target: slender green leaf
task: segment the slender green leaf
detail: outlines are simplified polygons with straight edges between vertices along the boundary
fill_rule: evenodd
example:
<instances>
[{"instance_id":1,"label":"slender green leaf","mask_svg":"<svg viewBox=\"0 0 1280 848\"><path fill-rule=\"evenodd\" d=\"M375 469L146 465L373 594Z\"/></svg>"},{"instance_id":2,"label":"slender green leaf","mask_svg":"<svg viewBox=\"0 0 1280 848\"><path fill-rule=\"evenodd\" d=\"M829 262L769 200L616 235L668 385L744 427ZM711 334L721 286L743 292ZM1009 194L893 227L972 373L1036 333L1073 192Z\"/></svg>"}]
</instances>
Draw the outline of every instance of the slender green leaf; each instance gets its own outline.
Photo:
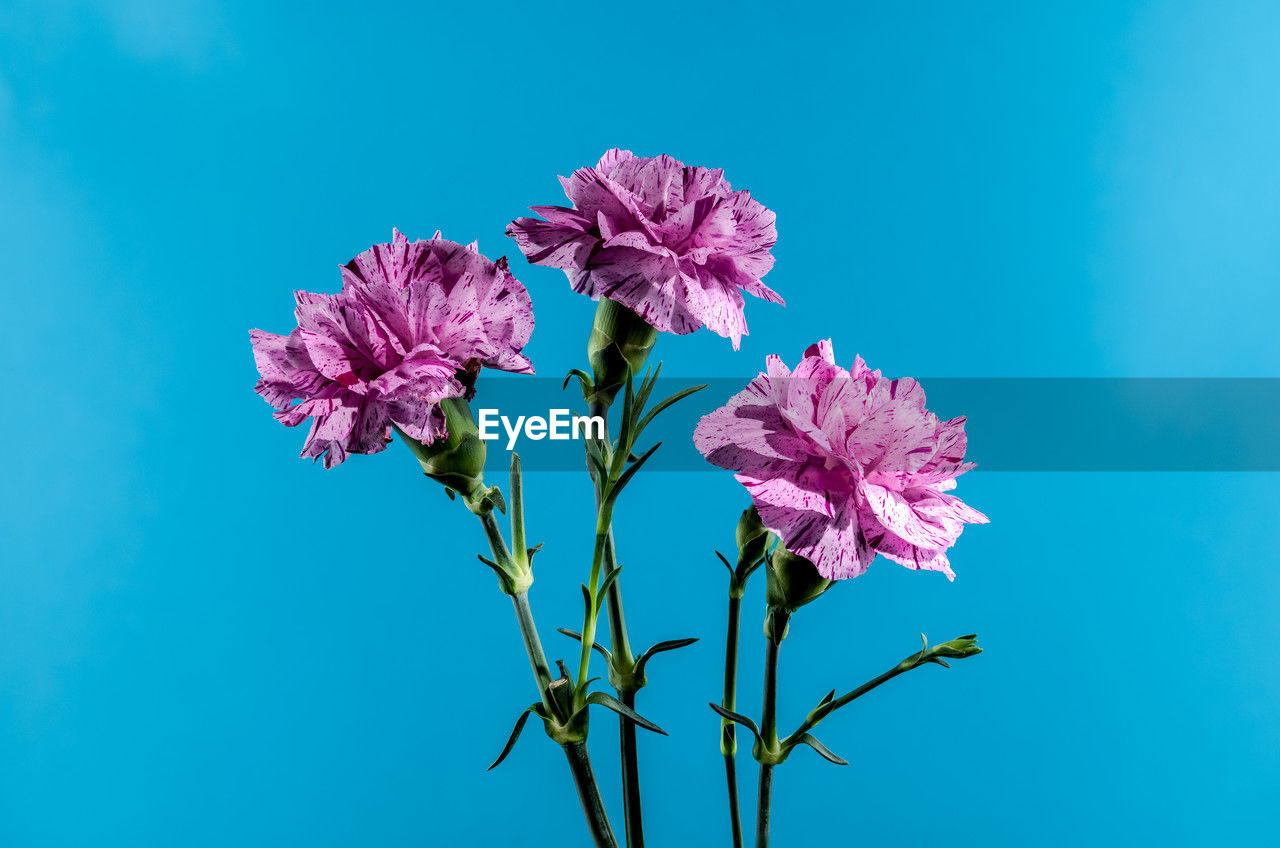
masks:
<instances>
[{"instance_id":1,"label":"slender green leaf","mask_svg":"<svg viewBox=\"0 0 1280 848\"><path fill-rule=\"evenodd\" d=\"M488 768L488 770L494 769L508 756L522 732L524 726L528 719L529 715L540 708L541 704L533 704L522 712L517 719L514 727L507 741L498 757Z\"/></svg>"},{"instance_id":2,"label":"slender green leaf","mask_svg":"<svg viewBox=\"0 0 1280 848\"><path fill-rule=\"evenodd\" d=\"M658 442L642 455L632 464L622 474L614 485L610 487L609 492L610 498L616 500L617 495L634 476L642 466L661 446L663 442Z\"/></svg>"},{"instance_id":3,"label":"slender green leaf","mask_svg":"<svg viewBox=\"0 0 1280 848\"><path fill-rule=\"evenodd\" d=\"M623 716L643 728L664 736L668 734L658 726L644 718L614 697L603 692L591 692L587 699L587 703L603 706Z\"/></svg>"},{"instance_id":4,"label":"slender green leaf","mask_svg":"<svg viewBox=\"0 0 1280 848\"><path fill-rule=\"evenodd\" d=\"M539 552L545 543L540 543L526 550L527 562L531 565L535 554Z\"/></svg>"},{"instance_id":5,"label":"slender green leaf","mask_svg":"<svg viewBox=\"0 0 1280 848\"><path fill-rule=\"evenodd\" d=\"M594 388L591 377L583 371L578 369L572 369L567 373L562 386L562 391L566 388L572 378L576 377L579 379L584 400L588 399Z\"/></svg>"},{"instance_id":6,"label":"slender green leaf","mask_svg":"<svg viewBox=\"0 0 1280 848\"><path fill-rule=\"evenodd\" d=\"M731 577L735 576L735 570L724 555L718 551L713 551L728 570Z\"/></svg>"},{"instance_id":7,"label":"slender green leaf","mask_svg":"<svg viewBox=\"0 0 1280 848\"><path fill-rule=\"evenodd\" d=\"M635 668L635 675L643 680L645 666L650 659L657 654L664 652L678 649L692 644L700 640L696 637L688 637L683 639L670 640L657 643L644 652L637 661Z\"/></svg>"},{"instance_id":8,"label":"slender green leaf","mask_svg":"<svg viewBox=\"0 0 1280 848\"><path fill-rule=\"evenodd\" d=\"M592 642L592 648L600 653L607 662L611 662L611 655L610 651L598 642ZM558 632L575 640L581 642L583 638L581 634L575 631L564 628L557 628Z\"/></svg>"},{"instance_id":9,"label":"slender green leaf","mask_svg":"<svg viewBox=\"0 0 1280 848\"><path fill-rule=\"evenodd\" d=\"M619 565L610 571L604 578L601 583L597 593L597 613L599 606L603 601L610 587L618 580L622 567Z\"/></svg>"},{"instance_id":10,"label":"slender green leaf","mask_svg":"<svg viewBox=\"0 0 1280 848\"><path fill-rule=\"evenodd\" d=\"M677 402L707 387L706 383L680 391L659 403L640 420L636 432L637 438L657 415Z\"/></svg>"},{"instance_id":11,"label":"slender green leaf","mask_svg":"<svg viewBox=\"0 0 1280 848\"><path fill-rule=\"evenodd\" d=\"M663 364L660 361L646 376L641 388L637 395L637 402L635 412L637 415L644 409L648 402L649 397L655 387Z\"/></svg>"},{"instance_id":12,"label":"slender green leaf","mask_svg":"<svg viewBox=\"0 0 1280 848\"><path fill-rule=\"evenodd\" d=\"M831 751L817 739L808 733L802 733L792 739L794 739L791 746L802 743L810 746L821 756L828 761L838 765L848 765L848 761L837 755Z\"/></svg>"},{"instance_id":13,"label":"slender green leaf","mask_svg":"<svg viewBox=\"0 0 1280 848\"><path fill-rule=\"evenodd\" d=\"M746 716L727 709L720 705L713 703L708 704L719 715L744 727L751 732L759 741L760 737L759 729L753 720Z\"/></svg>"}]
</instances>

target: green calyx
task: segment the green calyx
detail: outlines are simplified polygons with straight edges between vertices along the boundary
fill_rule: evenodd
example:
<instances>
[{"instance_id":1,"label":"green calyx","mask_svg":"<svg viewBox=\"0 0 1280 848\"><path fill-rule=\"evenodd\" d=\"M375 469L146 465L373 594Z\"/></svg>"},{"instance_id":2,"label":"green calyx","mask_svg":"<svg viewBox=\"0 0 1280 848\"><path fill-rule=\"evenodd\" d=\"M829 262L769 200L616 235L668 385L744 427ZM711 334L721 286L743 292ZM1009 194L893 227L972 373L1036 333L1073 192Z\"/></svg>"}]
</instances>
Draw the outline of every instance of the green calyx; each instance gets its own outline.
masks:
<instances>
[{"instance_id":1,"label":"green calyx","mask_svg":"<svg viewBox=\"0 0 1280 848\"><path fill-rule=\"evenodd\" d=\"M608 407L627 381L628 377L640 374L657 339L658 331L630 309L608 298L602 298L599 302L588 343L588 358L593 374L592 396L588 398L590 404Z\"/></svg>"},{"instance_id":2,"label":"green calyx","mask_svg":"<svg viewBox=\"0 0 1280 848\"><path fill-rule=\"evenodd\" d=\"M810 561L794 554L779 545L774 550L768 560L768 580L766 592L766 601L770 608L776 608L790 613L815 600L834 585L834 581L822 577Z\"/></svg>"},{"instance_id":3,"label":"green calyx","mask_svg":"<svg viewBox=\"0 0 1280 848\"><path fill-rule=\"evenodd\" d=\"M450 496L460 495L470 510L477 515L483 515L496 507L502 513L507 508L500 492L496 487L485 487L483 474L487 453L485 442L479 438L477 427L468 403L463 398L448 398L439 404L445 416L447 434L445 438L426 444L411 438L397 428L399 434L418 460L426 475L444 485Z\"/></svg>"}]
</instances>

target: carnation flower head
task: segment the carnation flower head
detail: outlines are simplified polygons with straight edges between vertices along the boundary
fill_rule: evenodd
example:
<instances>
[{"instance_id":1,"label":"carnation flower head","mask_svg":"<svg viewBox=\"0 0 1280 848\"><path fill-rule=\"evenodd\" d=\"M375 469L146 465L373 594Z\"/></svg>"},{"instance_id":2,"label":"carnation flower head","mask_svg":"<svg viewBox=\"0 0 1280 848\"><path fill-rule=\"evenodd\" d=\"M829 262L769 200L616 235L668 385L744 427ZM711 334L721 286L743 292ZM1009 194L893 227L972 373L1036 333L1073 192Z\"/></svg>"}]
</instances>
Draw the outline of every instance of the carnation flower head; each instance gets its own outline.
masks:
<instances>
[{"instance_id":1,"label":"carnation flower head","mask_svg":"<svg viewBox=\"0 0 1280 848\"><path fill-rule=\"evenodd\" d=\"M533 318L529 294L508 270L505 258L494 262L481 255L475 244L465 246L439 237L411 242L396 229L391 243L372 246L342 268L343 289L334 295L295 291L297 327L286 336L255 330L249 333L260 377L254 390L276 408L275 417L288 427L313 419L301 456L324 459L326 469L341 463L349 453L376 453L386 448L393 423L409 437L428 444L448 434L440 400L468 396L480 366L521 373L533 373L532 363L520 352L532 334Z\"/></svg>"},{"instance_id":2,"label":"carnation flower head","mask_svg":"<svg viewBox=\"0 0 1280 848\"><path fill-rule=\"evenodd\" d=\"M878 553L910 568L940 571L955 579L946 553L967 523L986 523L989 519L950 494L957 477L975 466L964 461L967 442L963 417L942 421L926 408L921 385L909 378L889 380L857 358L849 371L836 365L830 340L810 346L793 373L776 355L767 358L767 369L725 405L702 418L694 435L695 446L711 463L736 472L736 479L747 488L764 525L778 535L789 551L810 560L827 579L853 578L863 573Z\"/></svg>"},{"instance_id":3,"label":"carnation flower head","mask_svg":"<svg viewBox=\"0 0 1280 848\"><path fill-rule=\"evenodd\" d=\"M736 350L747 331L742 291L782 305L783 299L760 281L775 263L771 251L776 241L775 215L744 191L733 191L721 170L687 166L670 156L638 157L629 151L616 149L606 152L594 168L582 168L560 181L573 207L535 206L531 210L544 218L518 218L506 230L530 262L563 269L577 293L615 300L635 312L660 331L686 335L703 326L732 340Z\"/></svg>"}]
</instances>

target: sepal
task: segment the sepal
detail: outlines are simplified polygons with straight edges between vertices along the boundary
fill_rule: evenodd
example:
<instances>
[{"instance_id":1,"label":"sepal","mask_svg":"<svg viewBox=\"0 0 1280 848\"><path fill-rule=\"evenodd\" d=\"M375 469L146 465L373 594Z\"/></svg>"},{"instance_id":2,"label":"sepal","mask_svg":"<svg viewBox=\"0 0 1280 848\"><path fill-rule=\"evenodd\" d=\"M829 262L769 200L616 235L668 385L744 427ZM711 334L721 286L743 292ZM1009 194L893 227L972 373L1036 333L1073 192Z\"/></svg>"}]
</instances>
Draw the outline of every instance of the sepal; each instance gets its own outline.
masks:
<instances>
[{"instance_id":1,"label":"sepal","mask_svg":"<svg viewBox=\"0 0 1280 848\"><path fill-rule=\"evenodd\" d=\"M593 375L590 394L586 396L589 403L607 408L630 376L637 374L642 370L657 339L658 331L637 314L621 304L608 298L601 298L595 314L587 348L588 357Z\"/></svg>"},{"instance_id":2,"label":"sepal","mask_svg":"<svg viewBox=\"0 0 1280 848\"><path fill-rule=\"evenodd\" d=\"M428 444L413 439L397 428L399 434L418 460L425 474L445 486L448 492L461 495L468 508L481 516L495 507L504 513L506 508L500 492L496 488L484 486L483 474L487 453L485 442L480 439L469 404L463 398L447 398L438 405L445 416L446 436Z\"/></svg>"}]
</instances>

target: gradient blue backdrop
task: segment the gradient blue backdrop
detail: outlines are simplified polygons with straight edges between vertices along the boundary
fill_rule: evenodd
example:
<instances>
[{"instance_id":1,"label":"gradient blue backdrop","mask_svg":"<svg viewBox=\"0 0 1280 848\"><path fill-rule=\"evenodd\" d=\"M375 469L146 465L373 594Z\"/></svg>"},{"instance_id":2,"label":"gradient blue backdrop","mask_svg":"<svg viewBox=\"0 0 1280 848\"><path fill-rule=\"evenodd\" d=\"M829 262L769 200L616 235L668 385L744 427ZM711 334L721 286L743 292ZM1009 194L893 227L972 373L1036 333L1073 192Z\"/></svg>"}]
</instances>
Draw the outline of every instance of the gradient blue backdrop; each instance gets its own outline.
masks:
<instances>
[{"instance_id":1,"label":"gradient blue backdrop","mask_svg":"<svg viewBox=\"0 0 1280 848\"><path fill-rule=\"evenodd\" d=\"M509 606L473 556L482 543L475 525L424 482L401 447L326 472L296 458L302 433L281 428L254 394L247 329L289 329L292 288L334 289L338 263L399 227L513 253L502 227L531 203L558 202L556 178L616 145L718 167L778 212L781 236L770 280L789 308L752 303L742 352L708 333L660 342L673 373L748 376L774 350L792 359L819 335L898 376L1280 376L1274 321L1280 304L1280 10L1271 2L1012 4L408 4L11 0L0 11L0 253L4 258L4 454L0 496L0 844L18 846L581 844L583 830L559 752L534 729L499 771L484 772L531 693ZM978 629L988 652L954 669L913 673L824 724L822 738L853 763L841 770L802 752L777 774L776 844L1012 846L1274 844L1280 788L1280 581L1275 476L1264 474L974 474L961 492L995 521L966 533L955 552L956 583L883 562L802 614L785 649L781 709L795 721L828 688L853 686L914 648L921 629L939 639ZM724 576L710 549L727 548L743 496L728 474L655 474L637 483L618 519L633 636L641 642L699 633L705 642L657 661L641 706L673 734L641 742L652 845L726 844L716 721L704 704L718 695ZM548 646L570 654L551 628L578 622L590 494L580 474L531 478L533 537L547 540L533 596ZM578 363L592 307L555 272L514 262L534 294L538 324L530 352L546 375ZM744 618L743 706L758 711L760 586ZM599 720L594 753L616 812L612 722Z\"/></svg>"}]
</instances>

